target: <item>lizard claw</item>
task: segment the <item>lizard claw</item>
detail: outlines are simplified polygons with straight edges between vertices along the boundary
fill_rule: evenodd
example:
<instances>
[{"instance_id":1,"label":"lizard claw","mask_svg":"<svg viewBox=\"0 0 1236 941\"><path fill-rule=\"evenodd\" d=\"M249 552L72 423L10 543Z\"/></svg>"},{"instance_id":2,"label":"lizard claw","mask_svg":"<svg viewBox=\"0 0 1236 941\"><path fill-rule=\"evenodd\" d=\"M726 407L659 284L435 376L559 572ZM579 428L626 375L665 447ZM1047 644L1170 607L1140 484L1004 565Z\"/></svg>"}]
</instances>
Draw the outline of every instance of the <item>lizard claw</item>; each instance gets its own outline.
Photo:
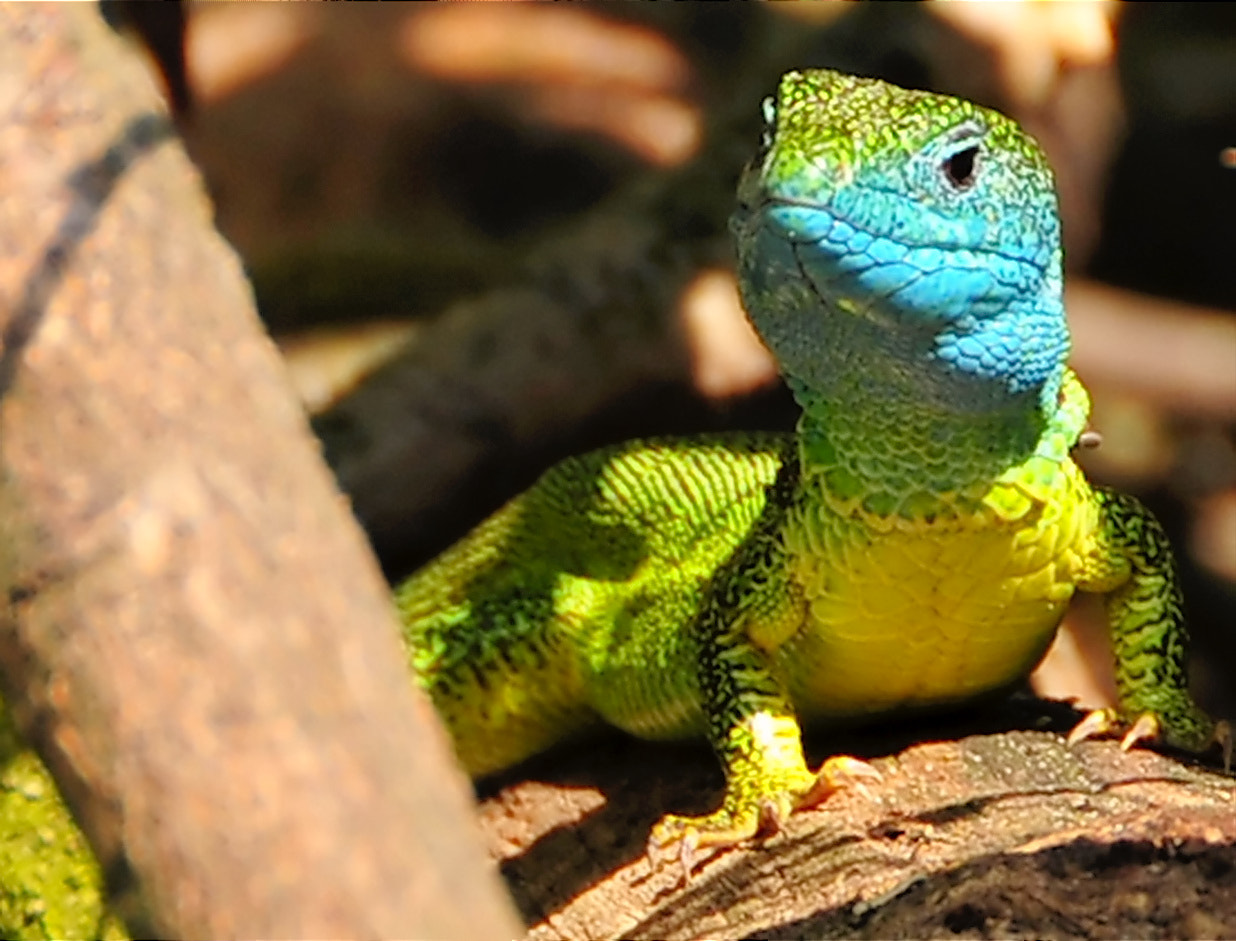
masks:
<instances>
[{"instance_id":1,"label":"lizard claw","mask_svg":"<svg viewBox=\"0 0 1236 941\"><path fill-rule=\"evenodd\" d=\"M757 834L771 835L780 833L790 811L783 801L778 801L766 796L760 800L758 812Z\"/></svg>"},{"instance_id":2,"label":"lizard claw","mask_svg":"<svg viewBox=\"0 0 1236 941\"><path fill-rule=\"evenodd\" d=\"M1173 742L1160 717L1151 711L1140 714L1120 740L1121 750L1128 751L1141 742L1164 742L1201 754L1217 744L1222 751L1224 772L1231 773L1234 744L1233 727L1228 721L1215 722L1208 740L1185 742ZM1067 738L1067 745L1071 747L1087 739L1120 730L1126 725L1113 708L1092 710L1072 729Z\"/></svg>"},{"instance_id":3,"label":"lizard claw","mask_svg":"<svg viewBox=\"0 0 1236 941\"><path fill-rule=\"evenodd\" d=\"M1153 713L1142 713L1121 740L1120 747L1122 751L1128 751L1140 741L1152 742L1159 739L1162 731L1159 719Z\"/></svg>"},{"instance_id":4,"label":"lizard claw","mask_svg":"<svg viewBox=\"0 0 1236 941\"><path fill-rule=\"evenodd\" d=\"M1097 709L1090 712L1072 729L1066 740L1067 746L1072 747L1084 740L1107 733L1118 725L1118 717L1113 709L1107 709Z\"/></svg>"}]
</instances>

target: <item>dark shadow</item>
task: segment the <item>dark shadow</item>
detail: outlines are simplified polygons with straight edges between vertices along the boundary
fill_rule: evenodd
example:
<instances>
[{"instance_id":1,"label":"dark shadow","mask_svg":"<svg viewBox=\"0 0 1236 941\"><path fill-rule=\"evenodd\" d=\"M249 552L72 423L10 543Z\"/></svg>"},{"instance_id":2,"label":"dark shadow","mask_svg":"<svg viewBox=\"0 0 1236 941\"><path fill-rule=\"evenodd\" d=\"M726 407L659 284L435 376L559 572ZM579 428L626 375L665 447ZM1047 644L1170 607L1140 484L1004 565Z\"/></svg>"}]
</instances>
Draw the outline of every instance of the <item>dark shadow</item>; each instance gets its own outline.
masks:
<instances>
[{"instance_id":1,"label":"dark shadow","mask_svg":"<svg viewBox=\"0 0 1236 941\"><path fill-rule=\"evenodd\" d=\"M600 790L605 804L576 822L562 824L539 837L520 854L501 862L501 872L526 926L542 922L577 896L619 869L642 858L652 827L665 813L704 814L719 805L725 788L720 766L705 743L648 743L613 732L604 732L591 739L545 753L481 786L482 794L526 778L564 789L585 788Z\"/></svg>"}]
</instances>

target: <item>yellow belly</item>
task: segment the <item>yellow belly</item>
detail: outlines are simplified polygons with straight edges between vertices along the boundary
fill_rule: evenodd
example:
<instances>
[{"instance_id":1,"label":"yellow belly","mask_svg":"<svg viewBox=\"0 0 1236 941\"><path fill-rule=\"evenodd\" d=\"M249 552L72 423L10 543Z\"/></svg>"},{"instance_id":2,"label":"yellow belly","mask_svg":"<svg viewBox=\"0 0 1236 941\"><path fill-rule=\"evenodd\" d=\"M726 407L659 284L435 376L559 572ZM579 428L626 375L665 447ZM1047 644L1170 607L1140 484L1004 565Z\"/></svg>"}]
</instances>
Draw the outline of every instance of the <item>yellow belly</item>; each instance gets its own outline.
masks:
<instances>
[{"instance_id":1,"label":"yellow belly","mask_svg":"<svg viewBox=\"0 0 1236 941\"><path fill-rule=\"evenodd\" d=\"M776 656L799 709L807 715L849 715L962 700L1007 685L1028 674L1046 651L1075 587L1081 552L1096 522L1088 499L1053 499L1012 522L985 507L971 516L933 523L903 521L881 533L859 520L827 516L808 533L803 527L791 532L790 545L795 577L803 593L806 625ZM1086 484L1074 470L1062 479L1056 497L1073 496Z\"/></svg>"}]
</instances>

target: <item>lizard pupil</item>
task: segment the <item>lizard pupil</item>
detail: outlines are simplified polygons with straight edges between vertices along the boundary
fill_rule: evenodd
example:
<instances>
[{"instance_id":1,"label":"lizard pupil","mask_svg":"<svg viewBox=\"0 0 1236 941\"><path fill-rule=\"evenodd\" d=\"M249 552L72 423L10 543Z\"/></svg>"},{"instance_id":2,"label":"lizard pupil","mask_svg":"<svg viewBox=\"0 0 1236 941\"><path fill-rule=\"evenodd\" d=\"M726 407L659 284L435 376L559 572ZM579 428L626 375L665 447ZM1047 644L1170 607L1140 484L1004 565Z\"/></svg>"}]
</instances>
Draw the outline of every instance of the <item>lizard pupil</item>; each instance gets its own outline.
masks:
<instances>
[{"instance_id":1,"label":"lizard pupil","mask_svg":"<svg viewBox=\"0 0 1236 941\"><path fill-rule=\"evenodd\" d=\"M977 145L969 147L949 156L944 162L943 168L950 182L956 189L965 190L974 183L974 174L978 150Z\"/></svg>"}]
</instances>

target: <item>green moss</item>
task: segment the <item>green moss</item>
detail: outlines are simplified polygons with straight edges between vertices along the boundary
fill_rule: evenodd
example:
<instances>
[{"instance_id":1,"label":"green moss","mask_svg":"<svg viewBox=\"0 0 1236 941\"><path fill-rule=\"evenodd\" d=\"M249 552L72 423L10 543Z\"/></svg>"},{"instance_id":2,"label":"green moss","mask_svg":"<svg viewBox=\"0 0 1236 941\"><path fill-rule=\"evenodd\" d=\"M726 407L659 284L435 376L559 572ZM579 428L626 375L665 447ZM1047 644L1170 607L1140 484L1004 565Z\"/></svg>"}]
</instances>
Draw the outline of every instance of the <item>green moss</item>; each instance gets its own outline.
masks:
<instances>
[{"instance_id":1,"label":"green moss","mask_svg":"<svg viewBox=\"0 0 1236 941\"><path fill-rule=\"evenodd\" d=\"M128 936L118 920L106 912L99 868L86 842L73 821L50 776L36 755L20 740L6 707L0 702L0 937L13 939L90 938L122 939Z\"/></svg>"}]
</instances>

